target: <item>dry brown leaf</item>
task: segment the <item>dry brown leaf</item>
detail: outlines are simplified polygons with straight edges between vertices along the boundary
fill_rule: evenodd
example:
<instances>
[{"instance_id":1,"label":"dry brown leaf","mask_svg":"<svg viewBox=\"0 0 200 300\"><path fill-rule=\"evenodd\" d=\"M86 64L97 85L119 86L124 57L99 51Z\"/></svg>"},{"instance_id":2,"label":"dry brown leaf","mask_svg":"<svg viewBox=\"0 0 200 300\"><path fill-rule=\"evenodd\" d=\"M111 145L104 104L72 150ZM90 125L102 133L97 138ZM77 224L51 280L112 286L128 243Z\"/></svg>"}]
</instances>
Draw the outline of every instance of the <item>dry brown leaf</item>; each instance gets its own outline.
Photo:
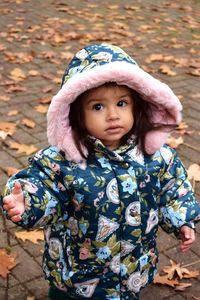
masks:
<instances>
[{"instance_id":1,"label":"dry brown leaf","mask_svg":"<svg viewBox=\"0 0 200 300\"><path fill-rule=\"evenodd\" d=\"M0 51L2 51L6 50L6 46L2 44L0 44Z\"/></svg>"},{"instance_id":2,"label":"dry brown leaf","mask_svg":"<svg viewBox=\"0 0 200 300\"><path fill-rule=\"evenodd\" d=\"M35 297L28 296L27 299L28 300L35 300Z\"/></svg>"},{"instance_id":3,"label":"dry brown leaf","mask_svg":"<svg viewBox=\"0 0 200 300\"><path fill-rule=\"evenodd\" d=\"M13 84L9 86L7 90L8 93L23 92L27 90L27 88L26 87L22 87L22 86L15 84Z\"/></svg>"},{"instance_id":4,"label":"dry brown leaf","mask_svg":"<svg viewBox=\"0 0 200 300\"><path fill-rule=\"evenodd\" d=\"M195 163L191 165L190 165L187 171L188 171L188 179L191 180L200 181L200 165L199 165Z\"/></svg>"},{"instance_id":5,"label":"dry brown leaf","mask_svg":"<svg viewBox=\"0 0 200 300\"><path fill-rule=\"evenodd\" d=\"M119 8L119 5L114 5L116 4L111 5L113 4L110 4L106 5L109 9L114 10Z\"/></svg>"},{"instance_id":6,"label":"dry brown leaf","mask_svg":"<svg viewBox=\"0 0 200 300\"><path fill-rule=\"evenodd\" d=\"M186 279L193 278L197 278L199 275L199 271L197 270L193 270L195 271L190 271L190 273L188 274L184 274L184 277L182 278L188 278Z\"/></svg>"},{"instance_id":7,"label":"dry brown leaf","mask_svg":"<svg viewBox=\"0 0 200 300\"><path fill-rule=\"evenodd\" d=\"M145 61L146 63L150 63L156 61L162 61L164 56L161 54L151 54Z\"/></svg>"},{"instance_id":8,"label":"dry brown leaf","mask_svg":"<svg viewBox=\"0 0 200 300\"><path fill-rule=\"evenodd\" d=\"M176 64L176 66L181 67L187 67L188 65L188 59L186 58L175 58L174 61Z\"/></svg>"},{"instance_id":9,"label":"dry brown leaf","mask_svg":"<svg viewBox=\"0 0 200 300\"><path fill-rule=\"evenodd\" d=\"M186 72L188 74L194 76L200 77L200 69L196 69L194 70L190 70Z\"/></svg>"},{"instance_id":10,"label":"dry brown leaf","mask_svg":"<svg viewBox=\"0 0 200 300\"><path fill-rule=\"evenodd\" d=\"M8 134L6 135L13 135L16 129L16 124L11 122L0 122L0 131L2 131L6 133Z\"/></svg>"},{"instance_id":11,"label":"dry brown leaf","mask_svg":"<svg viewBox=\"0 0 200 300\"><path fill-rule=\"evenodd\" d=\"M11 79L13 79L15 81L20 81L25 79L26 77L25 73L19 68L16 68L10 72L11 76L10 75Z\"/></svg>"},{"instance_id":12,"label":"dry brown leaf","mask_svg":"<svg viewBox=\"0 0 200 300\"><path fill-rule=\"evenodd\" d=\"M44 93L48 93L52 91L52 86L48 86L46 87L41 91Z\"/></svg>"},{"instance_id":13,"label":"dry brown leaf","mask_svg":"<svg viewBox=\"0 0 200 300\"><path fill-rule=\"evenodd\" d=\"M167 285L173 287L174 287L179 284L179 281L177 279L171 280L167 277L169 276L163 275L165 276L159 276L161 275L157 274L156 275L154 278L154 284L160 284Z\"/></svg>"},{"instance_id":14,"label":"dry brown leaf","mask_svg":"<svg viewBox=\"0 0 200 300\"><path fill-rule=\"evenodd\" d=\"M16 116L18 114L18 110L13 110L11 111L10 111L6 114L9 116Z\"/></svg>"},{"instance_id":15,"label":"dry brown leaf","mask_svg":"<svg viewBox=\"0 0 200 300\"><path fill-rule=\"evenodd\" d=\"M15 253L8 255L4 249L0 249L0 262L1 260L0 267L0 276L3 276L1 277L6 278L8 274L9 274L11 269L13 269L16 265L17 264L15 260L16 259L16 255Z\"/></svg>"},{"instance_id":16,"label":"dry brown leaf","mask_svg":"<svg viewBox=\"0 0 200 300\"><path fill-rule=\"evenodd\" d=\"M28 155L35 153L37 150L37 149L34 145L30 145L22 144L15 142L10 142L9 147L11 148L9 149L17 150L17 153L24 153Z\"/></svg>"},{"instance_id":17,"label":"dry brown leaf","mask_svg":"<svg viewBox=\"0 0 200 300\"><path fill-rule=\"evenodd\" d=\"M193 285L190 283L178 283L180 284L176 285L175 290L178 291L183 291L187 288Z\"/></svg>"},{"instance_id":18,"label":"dry brown leaf","mask_svg":"<svg viewBox=\"0 0 200 300\"><path fill-rule=\"evenodd\" d=\"M35 128L35 124L36 125L34 121L30 119L26 118L23 118L21 121L22 124L30 128Z\"/></svg>"},{"instance_id":19,"label":"dry brown leaf","mask_svg":"<svg viewBox=\"0 0 200 300\"><path fill-rule=\"evenodd\" d=\"M169 66L165 65L161 65L159 68L159 71L164 74L171 76L175 76L176 74L176 72L171 70Z\"/></svg>"},{"instance_id":20,"label":"dry brown leaf","mask_svg":"<svg viewBox=\"0 0 200 300\"><path fill-rule=\"evenodd\" d=\"M46 114L48 110L48 106L40 105L36 106L33 108L38 112L44 114Z\"/></svg>"},{"instance_id":21,"label":"dry brown leaf","mask_svg":"<svg viewBox=\"0 0 200 300\"><path fill-rule=\"evenodd\" d=\"M10 97L6 95L0 95L0 101L2 101L6 102L10 100Z\"/></svg>"},{"instance_id":22,"label":"dry brown leaf","mask_svg":"<svg viewBox=\"0 0 200 300\"><path fill-rule=\"evenodd\" d=\"M52 99L52 96L39 100L39 103L44 104L50 104Z\"/></svg>"},{"instance_id":23,"label":"dry brown leaf","mask_svg":"<svg viewBox=\"0 0 200 300\"><path fill-rule=\"evenodd\" d=\"M9 177L19 172L20 170L16 168L11 167L8 167L4 168L4 169Z\"/></svg>"},{"instance_id":24,"label":"dry brown leaf","mask_svg":"<svg viewBox=\"0 0 200 300\"><path fill-rule=\"evenodd\" d=\"M24 241L28 240L35 244L38 244L39 239L41 241L45 240L44 239L44 234L43 230L34 230L30 231L19 231L15 232L16 237L20 239L24 242Z\"/></svg>"},{"instance_id":25,"label":"dry brown leaf","mask_svg":"<svg viewBox=\"0 0 200 300\"><path fill-rule=\"evenodd\" d=\"M3 140L5 140L9 134L7 132L0 130L0 138Z\"/></svg>"},{"instance_id":26,"label":"dry brown leaf","mask_svg":"<svg viewBox=\"0 0 200 300\"><path fill-rule=\"evenodd\" d=\"M191 275L193 271L189 271L187 268L183 267L182 267L180 263L177 263L172 260L170 260L171 266L165 266L163 269L164 272L167 273L167 278L170 280L176 277L177 275L180 279L185 278L185 276L187 276ZM190 277L187 277L187 279L188 278Z\"/></svg>"},{"instance_id":27,"label":"dry brown leaf","mask_svg":"<svg viewBox=\"0 0 200 300\"><path fill-rule=\"evenodd\" d=\"M36 70L30 70L28 73L29 76L34 76L32 77L37 76L39 75L39 72Z\"/></svg>"},{"instance_id":28,"label":"dry brown leaf","mask_svg":"<svg viewBox=\"0 0 200 300\"><path fill-rule=\"evenodd\" d=\"M184 140L183 141L183 137L181 137L181 136L177 138L171 136L169 137L168 138L166 143L171 147L176 149L180 144L183 144Z\"/></svg>"},{"instance_id":29,"label":"dry brown leaf","mask_svg":"<svg viewBox=\"0 0 200 300\"><path fill-rule=\"evenodd\" d=\"M199 98L200 100L200 93L195 93L197 94L193 94L191 97L194 99L198 99Z\"/></svg>"},{"instance_id":30,"label":"dry brown leaf","mask_svg":"<svg viewBox=\"0 0 200 300\"><path fill-rule=\"evenodd\" d=\"M177 130L182 130L188 128L188 124L187 126L186 122L183 121L183 123L182 121L176 129Z\"/></svg>"}]
</instances>

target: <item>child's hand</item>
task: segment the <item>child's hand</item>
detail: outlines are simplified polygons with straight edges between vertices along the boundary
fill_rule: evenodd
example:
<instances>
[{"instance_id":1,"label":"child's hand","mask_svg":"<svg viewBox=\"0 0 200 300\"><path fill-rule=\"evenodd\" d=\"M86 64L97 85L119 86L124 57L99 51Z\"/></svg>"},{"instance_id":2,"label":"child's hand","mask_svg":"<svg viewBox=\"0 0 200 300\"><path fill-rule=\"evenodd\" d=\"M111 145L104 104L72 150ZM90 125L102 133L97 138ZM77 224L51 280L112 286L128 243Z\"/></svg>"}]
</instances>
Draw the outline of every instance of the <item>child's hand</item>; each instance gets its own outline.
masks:
<instances>
[{"instance_id":1,"label":"child's hand","mask_svg":"<svg viewBox=\"0 0 200 300\"><path fill-rule=\"evenodd\" d=\"M183 252L187 251L195 240L195 231L191 228L187 226L182 226L180 229L180 233L181 243L180 248L182 252Z\"/></svg>"},{"instance_id":2,"label":"child's hand","mask_svg":"<svg viewBox=\"0 0 200 300\"><path fill-rule=\"evenodd\" d=\"M21 186L22 185L18 182L15 182L12 191L13 192L9 195L4 197L3 199L3 203L4 203L3 207L7 212L8 216L10 217L13 222L18 222L21 220L21 216L25 210L25 204L23 192Z\"/></svg>"}]
</instances>

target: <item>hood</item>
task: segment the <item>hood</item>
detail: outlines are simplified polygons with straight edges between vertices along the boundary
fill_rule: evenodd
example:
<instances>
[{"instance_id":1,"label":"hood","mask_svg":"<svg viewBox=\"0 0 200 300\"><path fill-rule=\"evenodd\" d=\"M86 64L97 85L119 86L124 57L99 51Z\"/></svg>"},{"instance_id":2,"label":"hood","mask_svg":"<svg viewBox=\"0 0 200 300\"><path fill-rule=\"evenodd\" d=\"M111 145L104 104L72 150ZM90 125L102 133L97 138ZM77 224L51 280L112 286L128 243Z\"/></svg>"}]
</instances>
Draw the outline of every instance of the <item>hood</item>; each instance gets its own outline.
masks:
<instances>
[{"instance_id":1,"label":"hood","mask_svg":"<svg viewBox=\"0 0 200 300\"><path fill-rule=\"evenodd\" d=\"M78 162L83 160L74 142L71 127L69 123L69 116L70 104L75 101L78 96L87 90L101 85L107 82L115 82L120 85L125 85L139 93L141 98L149 102L149 107L152 111L152 122L165 124L176 125L181 121L181 113L182 107L179 100L168 86L153 77L140 68L134 60L120 48L116 46L105 44L97 44L95 45L90 45L79 51L70 62L63 77L61 89L53 98L47 114L47 135L49 143L54 146L65 152L66 159ZM147 133L145 141L145 149L148 154L153 154L165 143L169 134L169 130L153 130Z\"/></svg>"}]
</instances>

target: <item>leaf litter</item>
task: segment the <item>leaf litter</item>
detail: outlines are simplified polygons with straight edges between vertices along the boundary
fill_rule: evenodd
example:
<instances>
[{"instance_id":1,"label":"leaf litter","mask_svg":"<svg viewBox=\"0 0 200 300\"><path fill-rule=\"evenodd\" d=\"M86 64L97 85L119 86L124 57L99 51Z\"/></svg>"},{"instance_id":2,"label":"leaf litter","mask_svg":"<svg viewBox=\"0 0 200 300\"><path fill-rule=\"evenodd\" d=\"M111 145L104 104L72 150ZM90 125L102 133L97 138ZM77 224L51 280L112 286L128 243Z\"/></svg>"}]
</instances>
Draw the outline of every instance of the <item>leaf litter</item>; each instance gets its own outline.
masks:
<instances>
[{"instance_id":1,"label":"leaf litter","mask_svg":"<svg viewBox=\"0 0 200 300\"><path fill-rule=\"evenodd\" d=\"M187 289L189 287L193 285L191 284L193 283L180 281L180 280L185 279L187 279L198 278L199 274L199 270L193 270L191 271L184 266L181 266L181 264L176 262L172 260L170 260L171 265L170 266L166 266L161 270L166 274L164 275L157 274L154 279L154 284L158 284L165 285L169 286L173 288L177 291L183 291Z\"/></svg>"}]
</instances>

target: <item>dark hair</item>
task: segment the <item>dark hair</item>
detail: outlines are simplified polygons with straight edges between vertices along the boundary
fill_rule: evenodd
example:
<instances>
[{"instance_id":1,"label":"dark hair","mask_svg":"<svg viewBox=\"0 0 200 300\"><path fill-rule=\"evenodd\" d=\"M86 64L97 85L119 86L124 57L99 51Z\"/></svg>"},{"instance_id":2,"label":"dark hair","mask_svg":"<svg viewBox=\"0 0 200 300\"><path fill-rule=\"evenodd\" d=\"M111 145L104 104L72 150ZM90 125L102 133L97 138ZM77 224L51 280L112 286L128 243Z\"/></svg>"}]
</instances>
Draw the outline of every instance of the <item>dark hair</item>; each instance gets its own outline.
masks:
<instances>
[{"instance_id":1,"label":"dark hair","mask_svg":"<svg viewBox=\"0 0 200 300\"><path fill-rule=\"evenodd\" d=\"M132 128L126 135L122 137L121 141L121 145L126 144L129 138L134 135L136 139L136 144L138 144L143 153L146 154L145 145L145 137L147 132L153 129L169 128L165 130L170 130L170 128L174 128L176 126L172 125L156 124L151 122L152 111L150 110L150 106L149 102L145 101L141 97L137 92L133 90L133 99L134 103L133 107L134 123ZM87 158L83 152L82 145L87 149L89 155L93 154L94 147L92 142L88 135L84 122L84 118L83 101L84 96L87 91L86 92L78 96L76 100L70 105L69 120L72 128L73 136L76 146L83 158ZM117 84L115 83L105 83L108 84Z\"/></svg>"}]
</instances>

